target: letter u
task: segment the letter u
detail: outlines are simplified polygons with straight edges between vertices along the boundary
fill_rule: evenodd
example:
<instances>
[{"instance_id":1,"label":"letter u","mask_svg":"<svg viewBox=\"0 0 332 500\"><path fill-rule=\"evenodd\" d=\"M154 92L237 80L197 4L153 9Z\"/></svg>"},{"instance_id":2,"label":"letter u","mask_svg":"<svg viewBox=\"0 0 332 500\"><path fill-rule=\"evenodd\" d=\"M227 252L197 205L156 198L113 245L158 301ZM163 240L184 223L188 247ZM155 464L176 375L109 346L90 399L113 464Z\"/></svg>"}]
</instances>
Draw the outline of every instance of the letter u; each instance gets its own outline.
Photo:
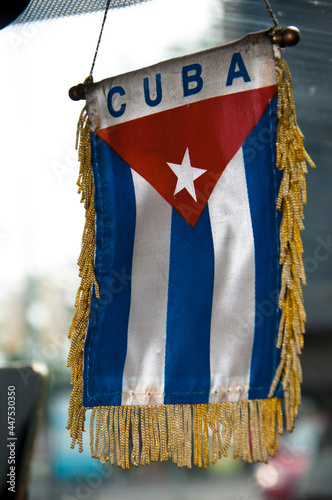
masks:
<instances>
[{"instance_id":1,"label":"letter u","mask_svg":"<svg viewBox=\"0 0 332 500\"><path fill-rule=\"evenodd\" d=\"M156 95L155 99L151 99L150 95L149 82L149 78L145 77L143 81L144 95L146 103L151 107L156 106L161 102L162 98L161 73L157 74L155 78L156 82Z\"/></svg>"}]
</instances>

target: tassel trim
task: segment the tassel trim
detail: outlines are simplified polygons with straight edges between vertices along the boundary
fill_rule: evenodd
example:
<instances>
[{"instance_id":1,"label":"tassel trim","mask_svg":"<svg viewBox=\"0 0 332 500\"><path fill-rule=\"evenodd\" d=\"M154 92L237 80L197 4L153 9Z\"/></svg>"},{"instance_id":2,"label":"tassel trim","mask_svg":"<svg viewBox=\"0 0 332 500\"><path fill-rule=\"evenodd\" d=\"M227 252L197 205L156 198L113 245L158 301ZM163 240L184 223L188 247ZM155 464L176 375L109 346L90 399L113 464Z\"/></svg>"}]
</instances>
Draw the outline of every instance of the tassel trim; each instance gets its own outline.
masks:
<instances>
[{"instance_id":1,"label":"tassel trim","mask_svg":"<svg viewBox=\"0 0 332 500\"><path fill-rule=\"evenodd\" d=\"M79 448L82 452L82 435L77 433L78 426L84 430L85 411L83 407L83 351L88 322L92 283L95 287L97 299L99 296L99 287L95 276L94 265L95 241L95 219L93 175L91 165L91 155L90 136L87 113L85 106L80 115L77 127L76 144L80 166L79 178L77 182L78 192L81 196L81 203L84 203L85 211L85 222L82 239L81 252L78 259L79 273L81 281L76 297L75 304L76 309L68 335L71 340L71 344L69 352L67 366L71 368L71 384L73 388L70 398L67 429L71 430L72 444L78 441Z\"/></svg>"},{"instance_id":2,"label":"tassel trim","mask_svg":"<svg viewBox=\"0 0 332 500\"><path fill-rule=\"evenodd\" d=\"M297 123L291 76L287 63L279 57L275 60L278 86L278 103L277 107L278 119L277 144L277 156L276 167L283 171L283 175L277 201L277 209L282 211L282 220L280 230L280 262L282 269L281 288L279 298L279 307L282 312L278 334L277 346L281 351L281 360L276 372L268 397L273 396L281 379L285 397L285 404L286 424L288 431L292 431L294 427L294 420L297 416L298 407L301 403L301 394L302 372L300 359L305 329L306 316L303 304L302 285L306 284L305 273L302 258L303 249L299 230L304 230L303 219L303 206L306 202L306 188L305 175L307 171L307 163L313 168L315 165L305 150L303 143L304 137L299 128Z\"/></svg>"},{"instance_id":3,"label":"tassel trim","mask_svg":"<svg viewBox=\"0 0 332 500\"><path fill-rule=\"evenodd\" d=\"M215 464L217 460L227 456L231 445L233 445L233 456L249 463L258 462L268 462L268 456L273 457L278 449L277 433L283 433L281 400L277 398L212 404L183 405L116 406L93 407L90 418L90 449L92 458L98 459L103 463L116 464L123 469L128 469L132 466L148 465L152 462L170 460L180 468L184 467L191 468L194 464L200 468L208 468L209 464ZM89 408L82 408L82 414L74 425L73 432L79 444L82 443L82 431L81 423L85 418L83 414Z\"/></svg>"}]
</instances>

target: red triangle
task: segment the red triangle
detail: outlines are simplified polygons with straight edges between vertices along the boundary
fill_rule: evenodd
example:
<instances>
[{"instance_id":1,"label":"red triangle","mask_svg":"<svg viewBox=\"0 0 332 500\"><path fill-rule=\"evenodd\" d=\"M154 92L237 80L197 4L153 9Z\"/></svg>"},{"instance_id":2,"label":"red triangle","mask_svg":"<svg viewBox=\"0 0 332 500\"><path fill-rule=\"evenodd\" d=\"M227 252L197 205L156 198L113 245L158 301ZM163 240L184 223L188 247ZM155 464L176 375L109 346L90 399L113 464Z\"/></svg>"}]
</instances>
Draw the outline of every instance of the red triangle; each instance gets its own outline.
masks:
<instances>
[{"instance_id":1,"label":"red triangle","mask_svg":"<svg viewBox=\"0 0 332 500\"><path fill-rule=\"evenodd\" d=\"M196 224L222 172L257 124L277 90L276 85L208 99L153 114L99 130L96 133L132 168L149 182L161 195L169 203L179 212L193 228ZM173 196L178 179L167 163L181 164L187 148L190 156L191 166L208 170L194 181L197 203L185 188Z\"/></svg>"}]
</instances>

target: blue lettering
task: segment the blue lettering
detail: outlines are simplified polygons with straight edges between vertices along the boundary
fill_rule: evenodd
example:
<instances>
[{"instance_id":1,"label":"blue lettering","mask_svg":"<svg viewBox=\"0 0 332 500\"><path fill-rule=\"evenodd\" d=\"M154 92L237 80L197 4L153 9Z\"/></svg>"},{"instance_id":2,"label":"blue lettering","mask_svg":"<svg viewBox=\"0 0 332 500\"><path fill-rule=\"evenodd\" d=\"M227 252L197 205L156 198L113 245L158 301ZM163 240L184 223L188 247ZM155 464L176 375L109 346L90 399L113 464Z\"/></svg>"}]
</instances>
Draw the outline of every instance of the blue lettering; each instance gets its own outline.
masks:
<instances>
[{"instance_id":1,"label":"blue lettering","mask_svg":"<svg viewBox=\"0 0 332 500\"><path fill-rule=\"evenodd\" d=\"M112 88L111 88L107 96L107 103L109 112L113 117L117 118L123 115L125 111L126 107L126 103L122 103L119 109L115 110L113 106L113 102L112 102L114 94L119 94L120 96L124 96L125 94L125 90L120 86L116 86Z\"/></svg>"},{"instance_id":2,"label":"blue lettering","mask_svg":"<svg viewBox=\"0 0 332 500\"><path fill-rule=\"evenodd\" d=\"M247 70L245 66L240 52L238 52L233 54L229 69L228 75L227 77L226 86L228 86L232 85L234 77L235 78L243 77L244 82L250 82L251 80L248 74ZM238 70L236 70L236 67L238 67Z\"/></svg>"},{"instance_id":3,"label":"blue lettering","mask_svg":"<svg viewBox=\"0 0 332 500\"><path fill-rule=\"evenodd\" d=\"M161 102L162 98L161 73L160 75L160 73L156 75L156 95L155 99L152 100L150 96L149 84L149 80L146 76L143 81L144 94L146 103L151 107L156 106Z\"/></svg>"},{"instance_id":4,"label":"blue lettering","mask_svg":"<svg viewBox=\"0 0 332 500\"><path fill-rule=\"evenodd\" d=\"M201 78L202 68L200 64L195 63L190 65L184 66L182 69L182 77L184 97L198 93L202 90L203 86L203 79ZM195 83L195 85L189 87L189 83ZM193 74L189 74L190 72L194 72Z\"/></svg>"}]
</instances>

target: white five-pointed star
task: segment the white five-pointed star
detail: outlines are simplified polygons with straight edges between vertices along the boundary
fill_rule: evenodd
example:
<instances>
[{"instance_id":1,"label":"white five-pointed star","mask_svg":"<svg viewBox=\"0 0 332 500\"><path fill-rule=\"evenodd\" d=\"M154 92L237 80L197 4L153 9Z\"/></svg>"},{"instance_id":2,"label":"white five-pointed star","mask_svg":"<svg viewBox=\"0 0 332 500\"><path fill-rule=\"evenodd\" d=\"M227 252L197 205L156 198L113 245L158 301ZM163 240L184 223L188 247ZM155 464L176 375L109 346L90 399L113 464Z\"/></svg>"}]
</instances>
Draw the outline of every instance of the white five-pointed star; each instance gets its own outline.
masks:
<instances>
[{"instance_id":1,"label":"white five-pointed star","mask_svg":"<svg viewBox=\"0 0 332 500\"><path fill-rule=\"evenodd\" d=\"M206 172L206 170L192 166L190 162L189 149L187 148L181 164L167 163L177 177L177 182L176 187L174 192L174 196L183 189L186 189L193 199L197 202L196 192L195 190L194 181L204 173Z\"/></svg>"}]
</instances>

